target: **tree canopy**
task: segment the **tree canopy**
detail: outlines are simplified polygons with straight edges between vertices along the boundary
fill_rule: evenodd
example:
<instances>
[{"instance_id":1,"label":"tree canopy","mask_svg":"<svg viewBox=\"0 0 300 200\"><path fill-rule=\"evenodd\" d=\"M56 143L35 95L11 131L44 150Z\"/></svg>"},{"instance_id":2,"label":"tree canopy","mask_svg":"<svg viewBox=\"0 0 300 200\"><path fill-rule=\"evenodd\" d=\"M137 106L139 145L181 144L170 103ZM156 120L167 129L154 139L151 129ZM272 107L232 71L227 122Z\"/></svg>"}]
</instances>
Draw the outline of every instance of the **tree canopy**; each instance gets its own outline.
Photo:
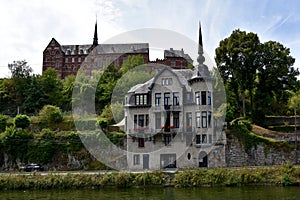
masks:
<instances>
[{"instance_id":1,"label":"tree canopy","mask_svg":"<svg viewBox=\"0 0 300 200\"><path fill-rule=\"evenodd\" d=\"M287 102L290 96L285 90L295 91L298 87L297 76L299 75L299 71L293 67L295 60L290 54L290 50L278 42L272 41L261 43L257 34L251 32L249 33L238 29L233 31L231 35L220 42L219 46L216 50L216 55L215 59L219 71L224 81L227 94L228 102L237 116L250 116L255 119L258 115L263 115L275 113L278 114L285 114L287 107Z\"/></svg>"}]
</instances>

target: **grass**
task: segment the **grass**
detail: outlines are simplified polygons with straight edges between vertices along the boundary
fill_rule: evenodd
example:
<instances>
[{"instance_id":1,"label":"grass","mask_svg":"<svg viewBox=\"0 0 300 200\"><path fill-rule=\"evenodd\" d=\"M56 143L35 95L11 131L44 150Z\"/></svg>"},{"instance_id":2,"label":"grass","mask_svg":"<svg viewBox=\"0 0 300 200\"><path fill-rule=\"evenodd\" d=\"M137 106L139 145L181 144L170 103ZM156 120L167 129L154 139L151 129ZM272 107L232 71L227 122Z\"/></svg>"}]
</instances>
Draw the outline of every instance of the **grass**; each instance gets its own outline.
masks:
<instances>
[{"instance_id":1,"label":"grass","mask_svg":"<svg viewBox=\"0 0 300 200\"><path fill-rule=\"evenodd\" d=\"M15 175L16 174L6 175L0 175L0 190L33 190L56 189L83 189L88 188L95 189L111 187L116 188L154 187L160 187L171 186L184 188L185 187L200 187L231 186L264 185L276 185L285 186L300 185L300 169L290 164L287 164L282 166L270 167L240 168L236 169L226 168L204 169L185 170L177 172L174 174L166 173L159 171L141 173L117 172L102 174L54 174L42 175L38 173Z\"/></svg>"}]
</instances>

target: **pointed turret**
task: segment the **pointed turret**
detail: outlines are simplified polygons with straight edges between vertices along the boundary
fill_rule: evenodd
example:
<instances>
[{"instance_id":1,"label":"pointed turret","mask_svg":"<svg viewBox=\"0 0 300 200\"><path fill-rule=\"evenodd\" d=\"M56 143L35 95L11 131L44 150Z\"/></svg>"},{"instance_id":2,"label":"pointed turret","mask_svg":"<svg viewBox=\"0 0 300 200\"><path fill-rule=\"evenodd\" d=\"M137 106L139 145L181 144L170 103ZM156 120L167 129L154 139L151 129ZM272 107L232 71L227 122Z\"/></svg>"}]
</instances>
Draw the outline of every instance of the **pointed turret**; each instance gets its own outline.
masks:
<instances>
[{"instance_id":1,"label":"pointed turret","mask_svg":"<svg viewBox=\"0 0 300 200\"><path fill-rule=\"evenodd\" d=\"M198 59L197 57L198 64L199 66L203 64L205 60L205 56L204 58L203 53L204 53L203 48L202 33L201 28L201 24L199 21L199 34L198 49Z\"/></svg>"},{"instance_id":2,"label":"pointed turret","mask_svg":"<svg viewBox=\"0 0 300 200\"><path fill-rule=\"evenodd\" d=\"M203 48L202 33L201 28L201 24L199 21L199 33L198 50L198 59L197 57L198 64L195 70L195 76L201 77L208 76L209 76L209 74L208 67L204 64L205 58L203 54L204 54Z\"/></svg>"},{"instance_id":3,"label":"pointed turret","mask_svg":"<svg viewBox=\"0 0 300 200\"><path fill-rule=\"evenodd\" d=\"M97 27L97 22L96 20L95 26L94 35L93 42L93 46L97 46L98 44L98 40Z\"/></svg>"}]
</instances>

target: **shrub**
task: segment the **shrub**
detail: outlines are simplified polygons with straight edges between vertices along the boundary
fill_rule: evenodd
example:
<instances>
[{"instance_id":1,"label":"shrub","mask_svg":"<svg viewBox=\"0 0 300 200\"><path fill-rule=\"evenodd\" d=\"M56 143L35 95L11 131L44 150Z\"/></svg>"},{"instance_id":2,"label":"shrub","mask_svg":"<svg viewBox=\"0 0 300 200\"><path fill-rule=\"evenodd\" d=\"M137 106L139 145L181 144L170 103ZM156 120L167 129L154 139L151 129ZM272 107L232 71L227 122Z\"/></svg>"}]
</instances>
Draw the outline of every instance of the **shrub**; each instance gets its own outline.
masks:
<instances>
[{"instance_id":1,"label":"shrub","mask_svg":"<svg viewBox=\"0 0 300 200\"><path fill-rule=\"evenodd\" d=\"M7 123L8 117L4 115L0 115L0 132L4 132L7 125Z\"/></svg>"},{"instance_id":2,"label":"shrub","mask_svg":"<svg viewBox=\"0 0 300 200\"><path fill-rule=\"evenodd\" d=\"M239 117L241 118L237 118L231 121L230 124L231 127L240 126L244 126L250 131L252 130L252 126L250 121L249 120L244 118L245 117Z\"/></svg>"},{"instance_id":3,"label":"shrub","mask_svg":"<svg viewBox=\"0 0 300 200\"><path fill-rule=\"evenodd\" d=\"M97 122L97 124L95 124L99 126L103 129L107 129L108 127L108 123L109 123L107 119L105 118L100 118Z\"/></svg>"},{"instance_id":4,"label":"shrub","mask_svg":"<svg viewBox=\"0 0 300 200\"><path fill-rule=\"evenodd\" d=\"M39 115L41 122L52 124L50 123L57 123L62 121L63 117L59 107L54 106L50 105L46 105L40 110Z\"/></svg>"},{"instance_id":5,"label":"shrub","mask_svg":"<svg viewBox=\"0 0 300 200\"><path fill-rule=\"evenodd\" d=\"M14 119L14 124L16 128L21 128L23 129L29 127L30 123L30 118L26 115L24 115L20 114L22 115L17 115Z\"/></svg>"}]
</instances>

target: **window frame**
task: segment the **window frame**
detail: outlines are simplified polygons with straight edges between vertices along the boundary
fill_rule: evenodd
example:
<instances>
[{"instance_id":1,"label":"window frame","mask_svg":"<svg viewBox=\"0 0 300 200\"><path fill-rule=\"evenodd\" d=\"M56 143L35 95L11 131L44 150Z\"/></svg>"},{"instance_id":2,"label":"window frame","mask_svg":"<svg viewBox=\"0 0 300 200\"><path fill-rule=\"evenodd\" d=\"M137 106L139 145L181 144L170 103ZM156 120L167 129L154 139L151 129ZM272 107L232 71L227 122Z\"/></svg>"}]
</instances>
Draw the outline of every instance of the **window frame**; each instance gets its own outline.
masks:
<instances>
[{"instance_id":1,"label":"window frame","mask_svg":"<svg viewBox=\"0 0 300 200\"><path fill-rule=\"evenodd\" d=\"M195 120L196 118L196 128L201 128L201 112L197 112L195 113L196 117Z\"/></svg>"},{"instance_id":2,"label":"window frame","mask_svg":"<svg viewBox=\"0 0 300 200\"><path fill-rule=\"evenodd\" d=\"M200 91L196 91L195 94L195 101L196 105L201 105L201 101L200 97L201 99Z\"/></svg>"},{"instance_id":3,"label":"window frame","mask_svg":"<svg viewBox=\"0 0 300 200\"><path fill-rule=\"evenodd\" d=\"M133 165L140 165L140 155L138 154L134 154L133 157Z\"/></svg>"},{"instance_id":4,"label":"window frame","mask_svg":"<svg viewBox=\"0 0 300 200\"><path fill-rule=\"evenodd\" d=\"M180 104L180 103L179 100L180 102L179 96L179 92L173 92L173 105L175 106L179 106Z\"/></svg>"}]
</instances>

